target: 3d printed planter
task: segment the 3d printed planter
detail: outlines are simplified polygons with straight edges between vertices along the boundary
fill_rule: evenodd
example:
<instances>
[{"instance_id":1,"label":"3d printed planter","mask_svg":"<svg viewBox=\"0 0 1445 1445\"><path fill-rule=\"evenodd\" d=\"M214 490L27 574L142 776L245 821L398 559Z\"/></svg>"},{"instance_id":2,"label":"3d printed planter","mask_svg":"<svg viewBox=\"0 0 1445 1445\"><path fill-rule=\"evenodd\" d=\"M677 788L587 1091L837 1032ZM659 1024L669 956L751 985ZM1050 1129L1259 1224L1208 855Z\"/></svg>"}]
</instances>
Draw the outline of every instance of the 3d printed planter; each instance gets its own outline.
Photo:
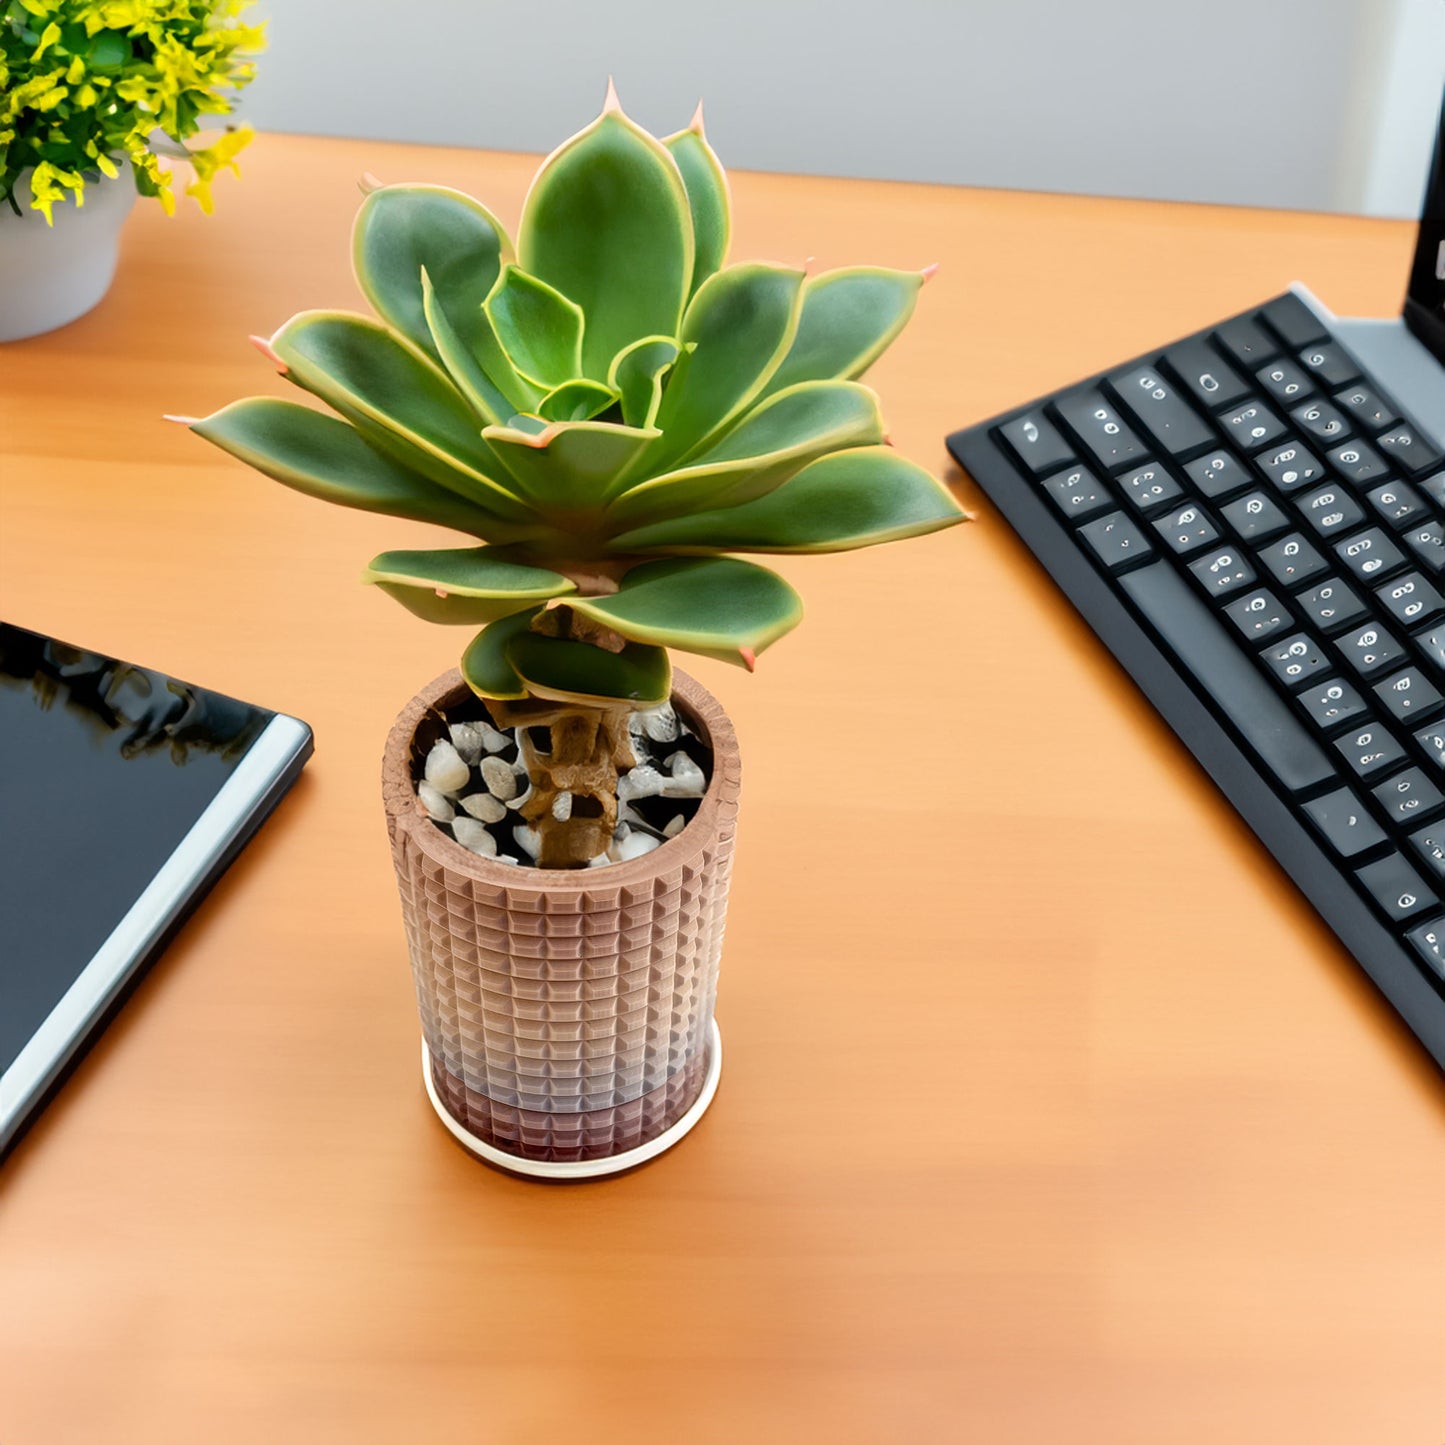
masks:
<instances>
[{"instance_id":1,"label":"3d printed planter","mask_svg":"<svg viewBox=\"0 0 1445 1445\"><path fill-rule=\"evenodd\" d=\"M592 870L528 869L473 855L437 828L418 807L414 780L419 760L442 730L446 711L471 695L455 670L433 682L403 710L389 737L383 768L383 791L422 1026L427 1092L446 1126L475 1155L513 1171L538 1177L571 1178L616 1173L661 1153L691 1128L712 1098L722 1058L713 1015L723 937L740 781L740 759L733 729L717 701L694 680L676 672L672 702L713 749L713 777L697 814L679 835L642 857Z\"/></svg>"}]
</instances>

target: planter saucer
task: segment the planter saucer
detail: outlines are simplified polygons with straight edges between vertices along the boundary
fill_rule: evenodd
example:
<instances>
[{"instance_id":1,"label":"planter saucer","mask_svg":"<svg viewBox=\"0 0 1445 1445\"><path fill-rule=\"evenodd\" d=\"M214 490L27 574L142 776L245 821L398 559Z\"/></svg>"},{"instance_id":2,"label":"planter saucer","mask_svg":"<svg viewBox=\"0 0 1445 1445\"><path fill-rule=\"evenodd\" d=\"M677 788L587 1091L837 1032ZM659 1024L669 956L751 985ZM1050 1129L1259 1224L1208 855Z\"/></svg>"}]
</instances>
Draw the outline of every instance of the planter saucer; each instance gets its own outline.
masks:
<instances>
[{"instance_id":1,"label":"planter saucer","mask_svg":"<svg viewBox=\"0 0 1445 1445\"><path fill-rule=\"evenodd\" d=\"M714 1019L710 1026L708 1068L699 1096L686 1113L664 1132L641 1146L604 1158L576 1161L536 1161L524 1159L484 1142L453 1118L439 1099L433 1083L430 1054L424 1039L422 1043L423 1080L429 1100L444 1125L463 1147L484 1161L510 1173L533 1178L563 1181L599 1178L624 1172L645 1163L663 1153L690 1131L706 1111L716 1092L721 1071L722 1051L719 1029Z\"/></svg>"}]
</instances>

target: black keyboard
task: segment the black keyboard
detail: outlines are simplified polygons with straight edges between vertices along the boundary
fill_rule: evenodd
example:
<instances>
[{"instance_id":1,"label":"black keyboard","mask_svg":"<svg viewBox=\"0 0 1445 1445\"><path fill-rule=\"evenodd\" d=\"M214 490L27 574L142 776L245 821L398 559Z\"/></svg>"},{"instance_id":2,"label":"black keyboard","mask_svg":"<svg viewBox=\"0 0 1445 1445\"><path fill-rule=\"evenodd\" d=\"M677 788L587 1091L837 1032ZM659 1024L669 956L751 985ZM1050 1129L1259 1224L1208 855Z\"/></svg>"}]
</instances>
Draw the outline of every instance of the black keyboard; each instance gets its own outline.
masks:
<instances>
[{"instance_id":1,"label":"black keyboard","mask_svg":"<svg viewBox=\"0 0 1445 1445\"><path fill-rule=\"evenodd\" d=\"M1445 1068L1445 497L1445 459L1419 426L1395 406L1298 295L1288 293L1238 317L949 438L947 444L1434 1057Z\"/></svg>"}]
</instances>

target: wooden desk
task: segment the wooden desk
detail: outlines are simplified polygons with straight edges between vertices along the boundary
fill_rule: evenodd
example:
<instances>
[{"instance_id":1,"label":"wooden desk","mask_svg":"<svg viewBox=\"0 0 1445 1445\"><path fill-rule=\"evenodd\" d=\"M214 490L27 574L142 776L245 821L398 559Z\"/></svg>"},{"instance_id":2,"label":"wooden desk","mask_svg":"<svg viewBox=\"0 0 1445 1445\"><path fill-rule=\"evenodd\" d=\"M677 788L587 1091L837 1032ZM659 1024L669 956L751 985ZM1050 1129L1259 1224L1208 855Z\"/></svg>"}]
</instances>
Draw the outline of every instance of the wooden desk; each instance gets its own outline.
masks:
<instances>
[{"instance_id":1,"label":"wooden desk","mask_svg":"<svg viewBox=\"0 0 1445 1445\"><path fill-rule=\"evenodd\" d=\"M697 666L734 715L745 751L744 817L719 1014L728 1058L715 1107L676 1152L629 1178L572 1188L520 1183L476 1165L445 1135L420 1089L416 1024L377 788L379 754L392 715L461 645L354 581L367 558L426 529L326 507L271 485L159 418L282 387L244 342L304 306L356 305L346 244L358 173L459 184L515 220L533 159L270 136L209 220L136 213L115 291L96 313L58 334L0 350L0 604L8 618L297 713L315 725L318 751L299 787L221 883L0 1175L0 1434L9 1445L440 1441L736 1444L1218 1445L1221 1441L1439 1445L1445 1438L1445 1088L1392 1014L985 503L977 524L896 548L785 563L811 615L756 673ZM1271 295L1298 276L1343 313L1386 314L1399 304L1412 228L1378 221L738 174L736 256L943 266L912 327L874 375L900 448L946 475L945 432ZM853 771L901 733L932 763L922 789ZM853 690L863 657L897 677L895 695ZM870 795L895 844L871 861Z\"/></svg>"}]
</instances>

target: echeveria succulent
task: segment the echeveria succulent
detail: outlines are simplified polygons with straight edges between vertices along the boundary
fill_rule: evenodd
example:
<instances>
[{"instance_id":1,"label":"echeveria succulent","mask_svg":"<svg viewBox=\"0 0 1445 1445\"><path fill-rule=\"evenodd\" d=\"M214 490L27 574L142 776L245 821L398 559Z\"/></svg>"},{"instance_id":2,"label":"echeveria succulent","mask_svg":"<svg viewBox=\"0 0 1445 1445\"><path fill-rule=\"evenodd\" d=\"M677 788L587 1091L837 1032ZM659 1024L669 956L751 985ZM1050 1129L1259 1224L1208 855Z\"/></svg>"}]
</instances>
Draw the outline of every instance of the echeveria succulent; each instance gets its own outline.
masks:
<instances>
[{"instance_id":1,"label":"echeveria succulent","mask_svg":"<svg viewBox=\"0 0 1445 1445\"><path fill-rule=\"evenodd\" d=\"M456 528L483 543L456 549L395 551L376 556L363 576L426 620L481 629L464 652L461 671L471 687L519 720L550 727L563 751L626 754L625 713L669 697L669 647L747 665L802 618L800 597L775 571L731 554L832 552L930 532L964 516L943 484L887 446L877 395L857 381L905 325L927 273L862 266L820 273L754 262L724 266L731 222L727 180L698 118L661 142L627 118L611 92L600 117L543 161L525 201L515 247L501 224L478 200L438 185L388 185L369 189L354 226L356 279L378 318L319 310L296 315L260 347L288 379L320 399L336 416L276 398L243 399L192 425L198 433L276 480L325 500ZM544 846L543 862L571 863L562 826ZM564 733L591 715L584 745Z\"/></svg>"}]
</instances>

